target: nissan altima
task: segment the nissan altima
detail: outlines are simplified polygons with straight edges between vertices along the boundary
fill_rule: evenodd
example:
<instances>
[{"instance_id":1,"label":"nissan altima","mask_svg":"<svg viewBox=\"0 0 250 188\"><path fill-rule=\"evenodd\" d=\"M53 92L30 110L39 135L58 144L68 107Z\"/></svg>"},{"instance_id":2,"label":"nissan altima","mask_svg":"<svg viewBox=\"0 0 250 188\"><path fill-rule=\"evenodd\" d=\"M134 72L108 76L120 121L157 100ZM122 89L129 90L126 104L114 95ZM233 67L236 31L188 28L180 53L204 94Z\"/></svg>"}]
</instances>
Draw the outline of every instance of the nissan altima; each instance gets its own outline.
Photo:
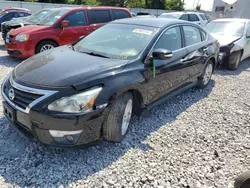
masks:
<instances>
[{"instance_id":1,"label":"nissan altima","mask_svg":"<svg viewBox=\"0 0 250 188\"><path fill-rule=\"evenodd\" d=\"M221 46L220 47L220 62L223 67L233 70L237 69L241 61L249 57L250 55L250 20L246 19L217 19L207 24L206 28L209 33L218 40Z\"/></svg>"},{"instance_id":2,"label":"nissan altima","mask_svg":"<svg viewBox=\"0 0 250 188\"><path fill-rule=\"evenodd\" d=\"M219 51L219 43L199 26L188 22L179 20L150 18L140 19L133 18L113 21L90 34L73 45L59 47L36 55L26 60L17 66L4 81L2 85L2 90L4 113L10 123L26 137L37 140L45 144L64 147L69 147L92 144L102 138L110 141L121 142L128 130L132 113L139 115L146 115L149 109L171 97L183 91L195 86L203 88L209 84L212 74L217 65L217 59Z\"/></svg>"}]
</instances>

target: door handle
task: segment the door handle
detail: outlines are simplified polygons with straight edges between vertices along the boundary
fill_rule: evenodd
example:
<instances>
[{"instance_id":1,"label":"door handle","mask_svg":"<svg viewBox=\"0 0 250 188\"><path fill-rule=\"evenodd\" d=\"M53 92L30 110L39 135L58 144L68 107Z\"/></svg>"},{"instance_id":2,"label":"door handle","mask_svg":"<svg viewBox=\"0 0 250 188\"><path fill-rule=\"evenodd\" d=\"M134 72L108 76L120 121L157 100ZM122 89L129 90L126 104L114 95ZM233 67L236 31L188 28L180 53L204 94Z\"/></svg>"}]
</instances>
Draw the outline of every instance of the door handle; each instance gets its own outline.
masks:
<instances>
[{"instance_id":1,"label":"door handle","mask_svg":"<svg viewBox=\"0 0 250 188\"><path fill-rule=\"evenodd\" d=\"M186 64L188 62L187 58L184 58L180 59L181 64Z\"/></svg>"}]
</instances>

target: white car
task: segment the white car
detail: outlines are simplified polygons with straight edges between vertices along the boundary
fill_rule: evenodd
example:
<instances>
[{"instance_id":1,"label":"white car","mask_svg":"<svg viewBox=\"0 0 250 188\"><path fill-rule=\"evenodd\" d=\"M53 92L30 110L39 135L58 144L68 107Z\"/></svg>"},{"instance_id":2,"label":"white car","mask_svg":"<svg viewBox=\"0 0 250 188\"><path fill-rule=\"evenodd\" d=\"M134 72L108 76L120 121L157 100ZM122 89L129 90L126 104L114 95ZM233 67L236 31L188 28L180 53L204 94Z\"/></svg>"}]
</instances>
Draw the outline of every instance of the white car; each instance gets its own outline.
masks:
<instances>
[{"instance_id":1,"label":"white car","mask_svg":"<svg viewBox=\"0 0 250 188\"><path fill-rule=\"evenodd\" d=\"M237 19L232 18L228 19L218 19L211 22L207 24L206 29L214 38L218 39L218 40L220 44L220 53L219 57L221 66L233 70L237 69L241 61L249 57L250 55L250 20L246 19Z\"/></svg>"},{"instance_id":2,"label":"white car","mask_svg":"<svg viewBox=\"0 0 250 188\"><path fill-rule=\"evenodd\" d=\"M179 19L188 21L196 23L201 26L203 27L209 22L208 20L208 16L206 14L197 12L170 12L168 13L163 13L158 17L161 18L166 18Z\"/></svg>"}]
</instances>

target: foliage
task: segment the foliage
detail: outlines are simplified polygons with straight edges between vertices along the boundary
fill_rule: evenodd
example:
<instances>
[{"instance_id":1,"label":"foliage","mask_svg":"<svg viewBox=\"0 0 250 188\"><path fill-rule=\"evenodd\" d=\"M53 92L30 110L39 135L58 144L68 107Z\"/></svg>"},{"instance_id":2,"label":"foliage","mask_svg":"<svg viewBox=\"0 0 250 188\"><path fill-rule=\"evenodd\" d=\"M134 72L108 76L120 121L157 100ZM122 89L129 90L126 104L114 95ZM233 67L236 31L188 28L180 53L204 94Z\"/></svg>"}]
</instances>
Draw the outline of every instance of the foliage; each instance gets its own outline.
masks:
<instances>
[{"instance_id":1,"label":"foliage","mask_svg":"<svg viewBox=\"0 0 250 188\"><path fill-rule=\"evenodd\" d=\"M170 10L183 11L184 9L184 2L181 0L166 0L165 9Z\"/></svg>"},{"instance_id":2,"label":"foliage","mask_svg":"<svg viewBox=\"0 0 250 188\"><path fill-rule=\"evenodd\" d=\"M183 0L12 0L15 1L21 1L36 2L34 1L45 3L50 3L69 4L75 4L82 5L80 4L95 6L100 6L98 5L107 6L127 7L130 8L140 8L159 9L178 10L184 10L184 5Z\"/></svg>"},{"instance_id":3,"label":"foliage","mask_svg":"<svg viewBox=\"0 0 250 188\"><path fill-rule=\"evenodd\" d=\"M196 7L196 11L200 11L201 9L201 4L198 4Z\"/></svg>"}]
</instances>

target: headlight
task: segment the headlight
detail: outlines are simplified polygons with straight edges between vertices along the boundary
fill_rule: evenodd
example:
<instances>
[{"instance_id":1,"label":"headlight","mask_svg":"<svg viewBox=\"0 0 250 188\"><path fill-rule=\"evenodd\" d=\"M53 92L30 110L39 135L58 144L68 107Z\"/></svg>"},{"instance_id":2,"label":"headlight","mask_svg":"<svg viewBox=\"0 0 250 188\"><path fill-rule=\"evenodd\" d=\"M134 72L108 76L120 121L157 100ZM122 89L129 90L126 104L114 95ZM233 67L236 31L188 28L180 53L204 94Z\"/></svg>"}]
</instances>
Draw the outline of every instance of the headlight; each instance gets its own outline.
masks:
<instances>
[{"instance_id":1,"label":"headlight","mask_svg":"<svg viewBox=\"0 0 250 188\"><path fill-rule=\"evenodd\" d=\"M93 110L93 105L95 101L95 100L101 91L102 89L102 87L96 87L98 88L93 88L87 91L68 97L64 97L55 101L56 102L51 103L48 107L49 110L54 111L60 112L71 113L89 112Z\"/></svg>"},{"instance_id":2,"label":"headlight","mask_svg":"<svg viewBox=\"0 0 250 188\"><path fill-rule=\"evenodd\" d=\"M27 34L18 34L15 38L16 41L23 42L28 40L29 39L29 35Z\"/></svg>"}]
</instances>

